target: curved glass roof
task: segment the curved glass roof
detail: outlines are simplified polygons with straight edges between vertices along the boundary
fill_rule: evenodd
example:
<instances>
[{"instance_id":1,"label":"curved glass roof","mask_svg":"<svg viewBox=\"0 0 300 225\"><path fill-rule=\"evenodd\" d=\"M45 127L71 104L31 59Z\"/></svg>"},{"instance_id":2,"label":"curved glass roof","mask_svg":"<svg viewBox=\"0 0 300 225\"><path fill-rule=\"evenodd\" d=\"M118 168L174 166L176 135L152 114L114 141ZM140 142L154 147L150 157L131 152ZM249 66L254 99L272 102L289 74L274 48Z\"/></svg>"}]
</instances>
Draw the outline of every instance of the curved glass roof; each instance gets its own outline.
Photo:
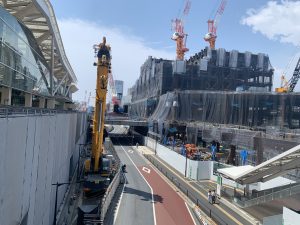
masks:
<instances>
[{"instance_id":1,"label":"curved glass roof","mask_svg":"<svg viewBox=\"0 0 300 225\"><path fill-rule=\"evenodd\" d=\"M51 68L53 62L54 71L54 75L57 85L64 85L69 87L69 91L73 93L78 90L76 83L77 83L77 79L75 74L69 62L65 52L57 23L53 9L51 4L49 0L0 0L0 4L20 21L28 27L31 31L36 39L41 51L49 66ZM52 55L54 55L54 60L52 61ZM52 46L54 47L53 50L53 54L52 53ZM54 86L54 91L57 87Z\"/></svg>"}]
</instances>

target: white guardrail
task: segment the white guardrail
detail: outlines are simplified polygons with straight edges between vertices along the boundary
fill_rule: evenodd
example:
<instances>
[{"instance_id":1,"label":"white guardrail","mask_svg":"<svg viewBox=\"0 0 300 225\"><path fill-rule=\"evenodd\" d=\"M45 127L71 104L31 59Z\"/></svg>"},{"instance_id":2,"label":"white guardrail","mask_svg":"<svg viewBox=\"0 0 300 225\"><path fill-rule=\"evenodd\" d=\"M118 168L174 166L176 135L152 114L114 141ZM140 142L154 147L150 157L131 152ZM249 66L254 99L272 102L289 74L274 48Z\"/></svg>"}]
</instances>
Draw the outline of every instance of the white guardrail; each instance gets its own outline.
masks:
<instances>
[{"instance_id":1,"label":"white guardrail","mask_svg":"<svg viewBox=\"0 0 300 225\"><path fill-rule=\"evenodd\" d=\"M107 189L105 194L102 200L101 205L100 218L101 224L103 224L105 217L110 205L116 191L121 181L122 174L120 168L120 161L116 153L113 145L110 139L108 138L105 139L105 144L106 146L111 152L113 154L116 161L117 166L118 170L108 188Z\"/></svg>"}]
</instances>

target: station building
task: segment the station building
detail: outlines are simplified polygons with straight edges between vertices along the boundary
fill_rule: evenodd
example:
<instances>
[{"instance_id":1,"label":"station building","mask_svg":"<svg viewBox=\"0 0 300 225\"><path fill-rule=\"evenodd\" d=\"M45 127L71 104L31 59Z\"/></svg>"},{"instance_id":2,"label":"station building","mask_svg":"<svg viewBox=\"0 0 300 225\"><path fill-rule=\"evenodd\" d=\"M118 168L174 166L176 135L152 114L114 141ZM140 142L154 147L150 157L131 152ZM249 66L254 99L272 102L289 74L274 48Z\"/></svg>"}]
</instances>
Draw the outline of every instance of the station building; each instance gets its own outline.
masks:
<instances>
[{"instance_id":1,"label":"station building","mask_svg":"<svg viewBox=\"0 0 300 225\"><path fill-rule=\"evenodd\" d=\"M73 107L72 102L72 94L78 90L76 85L77 79L66 56L58 27L50 1L46 0L26 0L12 1L4 0L0 2L0 104L5 105L46 108L55 109L69 109Z\"/></svg>"}]
</instances>

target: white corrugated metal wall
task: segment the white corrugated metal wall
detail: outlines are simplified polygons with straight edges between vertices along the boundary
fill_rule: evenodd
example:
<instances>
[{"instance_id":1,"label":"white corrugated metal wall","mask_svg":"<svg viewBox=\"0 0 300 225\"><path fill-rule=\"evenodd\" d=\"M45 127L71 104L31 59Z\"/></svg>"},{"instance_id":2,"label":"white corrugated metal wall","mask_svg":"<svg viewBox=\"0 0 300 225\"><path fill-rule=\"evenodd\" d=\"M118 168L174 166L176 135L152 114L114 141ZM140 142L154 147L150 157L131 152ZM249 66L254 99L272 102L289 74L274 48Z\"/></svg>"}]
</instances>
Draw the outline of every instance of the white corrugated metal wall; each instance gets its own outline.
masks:
<instances>
[{"instance_id":1,"label":"white corrugated metal wall","mask_svg":"<svg viewBox=\"0 0 300 225\"><path fill-rule=\"evenodd\" d=\"M86 121L86 114L77 113L71 114L58 114L51 116L39 116L7 118L0 118L0 212L1 224L10 225L19 224L28 212L28 219L27 224L34 225L51 225L53 218L55 195L55 187L50 184L60 182L68 182L69 178L69 173L70 159L73 154L73 164L76 164L78 155L78 147L76 144L76 137L77 129L80 129L80 134L85 135L86 125L82 120ZM67 187L61 186L58 193L58 202L61 202ZM81 125L77 126L79 120Z\"/></svg>"}]
</instances>

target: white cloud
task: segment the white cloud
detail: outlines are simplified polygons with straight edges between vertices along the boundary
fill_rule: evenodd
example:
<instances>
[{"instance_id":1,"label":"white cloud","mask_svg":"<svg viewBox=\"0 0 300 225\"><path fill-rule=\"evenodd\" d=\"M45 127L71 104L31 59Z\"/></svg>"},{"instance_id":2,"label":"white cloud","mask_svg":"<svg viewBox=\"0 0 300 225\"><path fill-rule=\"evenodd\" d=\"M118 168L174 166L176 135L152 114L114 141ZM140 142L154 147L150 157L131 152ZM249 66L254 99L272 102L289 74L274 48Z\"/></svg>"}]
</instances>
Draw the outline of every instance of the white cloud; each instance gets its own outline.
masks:
<instances>
[{"instance_id":1,"label":"white cloud","mask_svg":"<svg viewBox=\"0 0 300 225\"><path fill-rule=\"evenodd\" d=\"M61 19L58 22L66 53L78 79L78 86L80 90L73 95L73 100L83 101L84 99L85 91L91 92L93 97L95 94L96 68L92 65L95 60L92 46L101 42L104 35L107 39L107 43L111 45L112 51L112 68L114 79L119 79L124 81L125 85L124 91L127 92L127 88L132 86L138 77L139 77L140 67L149 56L172 59L175 57L175 52L167 51L162 49L155 49L148 47L145 41L141 38L130 34L120 29L108 27L101 24L75 19Z\"/></svg>"},{"instance_id":2,"label":"white cloud","mask_svg":"<svg viewBox=\"0 0 300 225\"><path fill-rule=\"evenodd\" d=\"M251 9L247 11L247 15L241 20L241 24L246 25L252 27L253 32L259 32L261 33L270 39L274 40L278 40L283 43L290 43L296 46L300 46L300 27L299 23L300 19L300 1L294 1L282 0L281 2L273 1L269 1L266 5L259 9Z\"/></svg>"}]
</instances>

